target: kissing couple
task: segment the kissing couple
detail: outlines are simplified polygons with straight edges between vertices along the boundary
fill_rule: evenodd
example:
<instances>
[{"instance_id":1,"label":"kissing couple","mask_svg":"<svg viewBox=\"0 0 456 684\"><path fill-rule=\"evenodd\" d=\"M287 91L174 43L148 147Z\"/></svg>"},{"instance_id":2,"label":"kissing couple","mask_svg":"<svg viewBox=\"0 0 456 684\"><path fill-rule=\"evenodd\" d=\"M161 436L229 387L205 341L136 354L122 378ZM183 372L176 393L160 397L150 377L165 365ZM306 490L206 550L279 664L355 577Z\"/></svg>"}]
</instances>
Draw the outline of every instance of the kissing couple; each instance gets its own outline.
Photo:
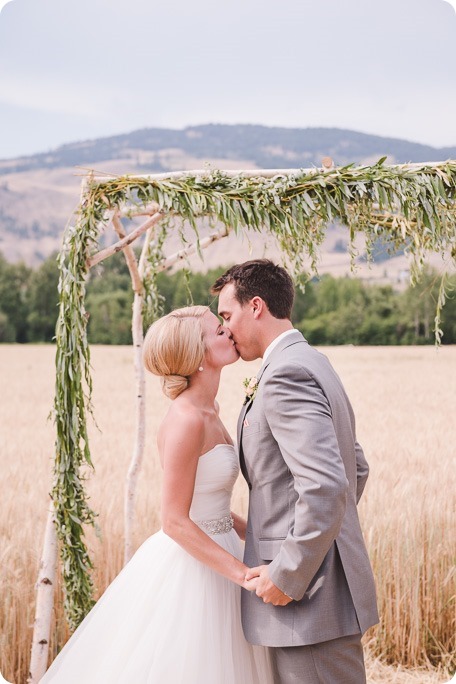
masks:
<instances>
[{"instance_id":1,"label":"kissing couple","mask_svg":"<svg viewBox=\"0 0 456 684\"><path fill-rule=\"evenodd\" d=\"M218 295L218 318L205 306L182 307L159 319L148 330L144 344L145 368L162 378L164 392L172 401L158 432L158 451L163 471L161 506L162 529L145 541L110 586L61 651L42 680L43 684L363 684L366 680L361 637L378 619L374 581L356 510L368 477L368 465L356 437L354 414L342 383L326 357L310 346L290 321L295 289L288 271L268 260L255 260L231 267L214 283L211 292ZM222 368L237 361L239 357L247 361L263 358L258 375L247 383L247 395L238 420L237 448L220 418L216 399ZM250 490L247 522L230 510L230 498L240 468Z\"/></svg>"}]
</instances>

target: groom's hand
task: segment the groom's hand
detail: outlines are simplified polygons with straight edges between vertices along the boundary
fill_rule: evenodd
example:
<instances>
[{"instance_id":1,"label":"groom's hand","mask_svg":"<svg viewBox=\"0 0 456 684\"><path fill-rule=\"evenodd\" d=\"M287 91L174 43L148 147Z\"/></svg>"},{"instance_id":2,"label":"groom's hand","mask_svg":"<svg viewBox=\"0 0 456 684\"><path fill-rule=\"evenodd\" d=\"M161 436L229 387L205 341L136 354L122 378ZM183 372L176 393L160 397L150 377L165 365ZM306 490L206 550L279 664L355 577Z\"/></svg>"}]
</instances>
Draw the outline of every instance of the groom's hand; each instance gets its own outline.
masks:
<instances>
[{"instance_id":1,"label":"groom's hand","mask_svg":"<svg viewBox=\"0 0 456 684\"><path fill-rule=\"evenodd\" d=\"M268 565L263 565L248 570L245 578L248 583L251 579L255 586L255 591L258 597L262 598L265 603L270 603L276 606L284 606L294 600L282 592L272 581L269 577Z\"/></svg>"}]
</instances>

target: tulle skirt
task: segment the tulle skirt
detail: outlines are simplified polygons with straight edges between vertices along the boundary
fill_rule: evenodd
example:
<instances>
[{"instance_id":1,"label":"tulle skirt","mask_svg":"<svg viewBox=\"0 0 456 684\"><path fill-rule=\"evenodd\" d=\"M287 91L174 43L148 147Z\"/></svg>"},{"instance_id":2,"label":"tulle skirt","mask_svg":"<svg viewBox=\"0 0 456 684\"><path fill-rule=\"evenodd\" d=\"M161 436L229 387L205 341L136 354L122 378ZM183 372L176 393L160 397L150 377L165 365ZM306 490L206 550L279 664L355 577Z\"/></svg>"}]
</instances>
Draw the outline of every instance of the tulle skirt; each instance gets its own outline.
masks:
<instances>
[{"instance_id":1,"label":"tulle skirt","mask_svg":"<svg viewBox=\"0 0 456 684\"><path fill-rule=\"evenodd\" d=\"M268 648L248 645L243 635L240 614L240 588L193 558L160 530L146 540L108 588L56 658L41 682L59 684L273 684ZM241 545L235 530L224 534L214 535L213 539L235 556L241 557Z\"/></svg>"}]
</instances>

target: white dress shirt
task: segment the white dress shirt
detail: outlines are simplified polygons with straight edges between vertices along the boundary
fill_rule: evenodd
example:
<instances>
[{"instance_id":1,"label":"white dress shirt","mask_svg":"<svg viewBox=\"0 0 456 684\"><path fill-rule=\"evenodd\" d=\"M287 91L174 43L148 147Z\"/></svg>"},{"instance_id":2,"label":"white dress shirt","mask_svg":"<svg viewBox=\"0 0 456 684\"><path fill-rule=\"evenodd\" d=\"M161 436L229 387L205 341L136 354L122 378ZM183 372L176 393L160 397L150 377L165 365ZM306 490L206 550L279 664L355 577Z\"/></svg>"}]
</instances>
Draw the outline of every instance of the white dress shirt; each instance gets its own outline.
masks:
<instances>
[{"instance_id":1,"label":"white dress shirt","mask_svg":"<svg viewBox=\"0 0 456 684\"><path fill-rule=\"evenodd\" d=\"M264 362L279 342L281 340L288 335L297 331L297 329L293 328L288 330L287 330L276 337L269 345L266 349L263 355L263 362Z\"/></svg>"}]
</instances>

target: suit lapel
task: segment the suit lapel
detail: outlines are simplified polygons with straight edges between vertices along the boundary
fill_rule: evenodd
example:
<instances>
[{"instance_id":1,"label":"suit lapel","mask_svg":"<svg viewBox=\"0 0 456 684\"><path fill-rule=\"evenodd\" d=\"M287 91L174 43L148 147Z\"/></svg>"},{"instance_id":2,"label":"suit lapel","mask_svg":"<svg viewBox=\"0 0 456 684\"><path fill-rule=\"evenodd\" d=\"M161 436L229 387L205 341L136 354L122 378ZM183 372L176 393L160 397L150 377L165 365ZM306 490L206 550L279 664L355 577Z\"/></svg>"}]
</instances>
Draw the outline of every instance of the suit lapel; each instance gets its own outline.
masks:
<instances>
[{"instance_id":1,"label":"suit lapel","mask_svg":"<svg viewBox=\"0 0 456 684\"><path fill-rule=\"evenodd\" d=\"M305 342L304 338L300 332L296 330L295 333L288 335L280 341L263 363L256 376L258 384L259 383L265 370L276 357L287 347L300 342ZM250 401L243 405L239 417L237 427L237 439L240 465L243 475L247 482L250 483L249 477L242 446L242 437L245 418L254 401Z\"/></svg>"},{"instance_id":2,"label":"suit lapel","mask_svg":"<svg viewBox=\"0 0 456 684\"><path fill-rule=\"evenodd\" d=\"M245 418L253 403L253 399L252 401L247 401L242 407L239 417L237 427L237 439L241 471L248 484L250 481L243 451L242 442L242 437ZM262 375L268 364L268 360L266 360L260 368L256 376L258 384L259 383Z\"/></svg>"},{"instance_id":3,"label":"suit lapel","mask_svg":"<svg viewBox=\"0 0 456 684\"><path fill-rule=\"evenodd\" d=\"M241 409L238 420L237 427L237 442L240 446L242 435L243 423L247 409L247 405L248 404L244 403Z\"/></svg>"},{"instance_id":4,"label":"suit lapel","mask_svg":"<svg viewBox=\"0 0 456 684\"><path fill-rule=\"evenodd\" d=\"M243 426L246 414L250 404L246 403L242 406L238 421L237 430L237 439L240 465L242 473L247 482L249 481L248 475L245 462L242 445L242 438Z\"/></svg>"}]
</instances>

